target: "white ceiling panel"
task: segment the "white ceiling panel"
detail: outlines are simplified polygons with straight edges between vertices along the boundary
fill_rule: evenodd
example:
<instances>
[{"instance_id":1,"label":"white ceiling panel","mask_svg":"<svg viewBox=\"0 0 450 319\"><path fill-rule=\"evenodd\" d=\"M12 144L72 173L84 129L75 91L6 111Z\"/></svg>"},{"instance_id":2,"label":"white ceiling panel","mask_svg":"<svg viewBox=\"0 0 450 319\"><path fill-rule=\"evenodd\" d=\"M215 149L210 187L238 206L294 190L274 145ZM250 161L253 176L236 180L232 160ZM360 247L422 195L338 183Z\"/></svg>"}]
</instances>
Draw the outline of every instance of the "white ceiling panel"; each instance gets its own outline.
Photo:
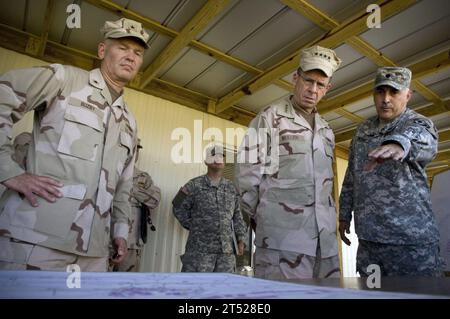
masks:
<instances>
[{"instance_id":1,"label":"white ceiling panel","mask_svg":"<svg viewBox=\"0 0 450 319\"><path fill-rule=\"evenodd\" d=\"M281 48L288 47L293 42L297 42L297 48L301 46L299 40L303 43L310 41L321 32L313 23L291 10L285 9L268 21L249 37L240 43L237 47L230 51L232 55L254 65L260 65L278 52ZM284 55L288 53L283 49ZM284 29L284 33L279 31Z\"/></svg>"},{"instance_id":2,"label":"white ceiling panel","mask_svg":"<svg viewBox=\"0 0 450 319\"><path fill-rule=\"evenodd\" d=\"M220 62L215 62L213 66L209 68L204 72L192 81L185 86L188 88L194 90L199 91L210 96L218 97L218 93L222 88L235 79L243 71L227 64Z\"/></svg>"},{"instance_id":3,"label":"white ceiling panel","mask_svg":"<svg viewBox=\"0 0 450 319\"><path fill-rule=\"evenodd\" d=\"M325 114L321 114L319 108L319 112L324 119L329 122L330 121L335 119L339 117L340 117L342 116L334 112L329 112Z\"/></svg>"},{"instance_id":4,"label":"white ceiling panel","mask_svg":"<svg viewBox=\"0 0 450 319\"><path fill-rule=\"evenodd\" d=\"M144 57L143 68L144 69L152 62L173 39L169 37L153 33L148 42L149 47L150 48L146 50ZM165 69L164 66L160 72L164 72L169 66L170 65L166 65Z\"/></svg>"},{"instance_id":5,"label":"white ceiling panel","mask_svg":"<svg viewBox=\"0 0 450 319\"><path fill-rule=\"evenodd\" d=\"M183 86L190 81L195 77L201 73L206 67L214 63L215 59L199 52L188 48L187 53L183 54L181 58L177 60L175 64L166 72L162 76L161 78L168 81L173 82L179 85Z\"/></svg>"},{"instance_id":6,"label":"white ceiling panel","mask_svg":"<svg viewBox=\"0 0 450 319\"><path fill-rule=\"evenodd\" d=\"M332 97L334 92L339 92L343 90L347 90L355 87L362 82L366 82L368 78L373 79L378 66L370 60L366 58L357 60L352 63L347 65L341 69L339 69L334 73L332 81L332 87L328 94Z\"/></svg>"},{"instance_id":7,"label":"white ceiling panel","mask_svg":"<svg viewBox=\"0 0 450 319\"><path fill-rule=\"evenodd\" d=\"M376 108L374 104L370 105L372 106L367 107L356 112L353 113L365 119L371 118L372 117L376 115L377 115Z\"/></svg>"},{"instance_id":8,"label":"white ceiling panel","mask_svg":"<svg viewBox=\"0 0 450 319\"><path fill-rule=\"evenodd\" d=\"M75 28L71 29L68 45L96 55L97 53L97 44L102 41L103 37L100 31L103 27L105 21L117 20L118 16L110 12L103 10L83 1L81 8L81 28Z\"/></svg>"},{"instance_id":9,"label":"white ceiling panel","mask_svg":"<svg viewBox=\"0 0 450 319\"><path fill-rule=\"evenodd\" d=\"M330 121L329 122L330 127L334 130L342 129L343 128L353 125L354 123L350 120L342 116L341 117L334 119Z\"/></svg>"},{"instance_id":10,"label":"white ceiling panel","mask_svg":"<svg viewBox=\"0 0 450 319\"><path fill-rule=\"evenodd\" d=\"M435 83L440 82L446 79L450 78L450 68L446 68L448 69L443 70L440 72L434 73L426 77L421 78L420 80L423 84L428 85Z\"/></svg>"},{"instance_id":11,"label":"white ceiling panel","mask_svg":"<svg viewBox=\"0 0 450 319\"><path fill-rule=\"evenodd\" d=\"M372 94L371 96L353 103L349 104L345 106L345 109L350 112L356 112L356 111L364 109L374 104Z\"/></svg>"},{"instance_id":12,"label":"white ceiling panel","mask_svg":"<svg viewBox=\"0 0 450 319\"><path fill-rule=\"evenodd\" d=\"M366 12L367 5L374 2L373 0L343 0L335 1L313 0L308 0L311 4L333 18L339 22L341 22L352 15L362 11Z\"/></svg>"},{"instance_id":13,"label":"white ceiling panel","mask_svg":"<svg viewBox=\"0 0 450 319\"><path fill-rule=\"evenodd\" d=\"M38 0L36 1L28 1L29 5L28 10L28 17L26 23L26 30L32 34L41 35L43 31L43 28L45 16L45 12L47 4L47 0ZM65 10L61 12L57 12L55 5L53 15L59 14L63 14L67 18L68 15ZM16 6L15 2L10 6Z\"/></svg>"},{"instance_id":14,"label":"white ceiling panel","mask_svg":"<svg viewBox=\"0 0 450 319\"><path fill-rule=\"evenodd\" d=\"M257 29L279 11L283 9L283 5L279 1L273 0L241 0L234 5L231 10L218 21L215 24L207 33L198 37L199 40L222 51L227 52L235 46L246 37ZM248 14L252 12L257 12L257 14Z\"/></svg>"},{"instance_id":15,"label":"white ceiling panel","mask_svg":"<svg viewBox=\"0 0 450 319\"><path fill-rule=\"evenodd\" d=\"M383 48L381 51L384 55L395 61L400 61L425 50L428 48L438 45L443 42L447 41L450 37L450 13L449 15L423 28L423 29L412 32L408 35ZM416 41L419 37L422 41Z\"/></svg>"},{"instance_id":16,"label":"white ceiling panel","mask_svg":"<svg viewBox=\"0 0 450 319\"><path fill-rule=\"evenodd\" d=\"M265 88L258 91L251 95L246 96L239 101L239 106L243 107L256 113L266 106L271 104L279 100L285 96L289 95L290 93L274 85L270 85Z\"/></svg>"},{"instance_id":17,"label":"white ceiling panel","mask_svg":"<svg viewBox=\"0 0 450 319\"><path fill-rule=\"evenodd\" d=\"M362 38L378 49L382 48L424 28L436 21L444 17L449 15L450 11L448 0L432 0L430 1L421 1L402 12L386 20L381 22L381 28L372 28L361 35Z\"/></svg>"},{"instance_id":18,"label":"white ceiling panel","mask_svg":"<svg viewBox=\"0 0 450 319\"><path fill-rule=\"evenodd\" d=\"M25 8L25 0L16 0L12 6L10 1L0 1L0 23L12 26L18 29L23 29L24 16Z\"/></svg>"}]
</instances>

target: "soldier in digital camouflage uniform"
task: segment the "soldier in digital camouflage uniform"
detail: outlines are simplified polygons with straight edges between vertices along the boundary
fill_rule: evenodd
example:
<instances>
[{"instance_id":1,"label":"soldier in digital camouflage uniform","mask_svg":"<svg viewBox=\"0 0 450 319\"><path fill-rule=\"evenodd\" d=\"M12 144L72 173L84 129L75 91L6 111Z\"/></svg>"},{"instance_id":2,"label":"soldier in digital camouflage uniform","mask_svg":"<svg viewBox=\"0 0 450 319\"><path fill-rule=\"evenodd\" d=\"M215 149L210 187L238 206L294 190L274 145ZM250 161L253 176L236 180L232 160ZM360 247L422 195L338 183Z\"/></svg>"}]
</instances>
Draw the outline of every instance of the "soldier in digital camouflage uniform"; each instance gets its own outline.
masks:
<instances>
[{"instance_id":1,"label":"soldier in digital camouflage uniform","mask_svg":"<svg viewBox=\"0 0 450 319\"><path fill-rule=\"evenodd\" d=\"M432 209L425 167L436 156L437 148L438 134L432 121L408 108L407 104L412 94L409 89L411 78L411 70L401 67L385 67L378 69L375 80L374 99L377 115L367 120L358 127L351 144L348 165L340 197L339 231L344 242L350 246L350 242L344 232L348 233L353 211L356 231L359 242L357 254L357 270L363 276L369 275L367 267L371 264L379 265L383 276L439 276L441 272L441 263L439 255L439 234Z\"/></svg>"},{"instance_id":2,"label":"soldier in digital camouflage uniform","mask_svg":"<svg viewBox=\"0 0 450 319\"><path fill-rule=\"evenodd\" d=\"M222 147L216 145L207 149L205 162L208 168L207 174L194 178L180 189L173 201L173 213L183 227L190 231L182 259L182 272L234 272L236 267L235 253L242 256L245 244L246 227L241 214L238 193L232 182L222 177L224 166L224 155Z\"/></svg>"},{"instance_id":3,"label":"soldier in digital camouflage uniform","mask_svg":"<svg viewBox=\"0 0 450 319\"><path fill-rule=\"evenodd\" d=\"M152 231L156 230L151 221L151 214L157 207L160 201L161 196L160 192L160 188L155 185L149 174L141 170L135 164L133 180L133 186L130 199L131 205L131 215L128 238L127 242L128 246L128 253L121 263L112 267L114 271L135 272L139 271L142 252L147 236L147 224L150 224ZM136 155L136 162L138 161L139 153L139 149L143 148L139 138Z\"/></svg>"},{"instance_id":4,"label":"soldier in digital camouflage uniform","mask_svg":"<svg viewBox=\"0 0 450 319\"><path fill-rule=\"evenodd\" d=\"M106 22L102 31L105 40L98 45L98 52L102 66L89 72L78 68L58 64L12 71L3 75L0 80L0 180L8 189L0 199L0 269L36 269L65 271L68 264L78 264L82 271L107 271L111 231L116 252L112 262L120 262L126 254L126 243L130 213L129 195L132 183L136 137L136 122L123 99L123 88L137 73L141 65L148 35L139 23L125 18L114 22ZM13 124L21 119L25 113L34 109L34 124L26 171L11 159L12 151L11 134Z\"/></svg>"},{"instance_id":5,"label":"soldier in digital camouflage uniform","mask_svg":"<svg viewBox=\"0 0 450 319\"><path fill-rule=\"evenodd\" d=\"M236 167L236 176L242 199L241 203L243 211L251 216L255 230L255 276L267 279L278 279L336 277L340 275L336 230L336 212L333 197L333 172L332 168L334 144L334 135L327 122L319 116L316 106L329 88L332 75L341 62L333 50L317 46L302 50L299 69L294 74L294 94L280 102L263 109L252 121L238 153L238 163ZM260 136L255 141L255 134Z\"/></svg>"}]
</instances>

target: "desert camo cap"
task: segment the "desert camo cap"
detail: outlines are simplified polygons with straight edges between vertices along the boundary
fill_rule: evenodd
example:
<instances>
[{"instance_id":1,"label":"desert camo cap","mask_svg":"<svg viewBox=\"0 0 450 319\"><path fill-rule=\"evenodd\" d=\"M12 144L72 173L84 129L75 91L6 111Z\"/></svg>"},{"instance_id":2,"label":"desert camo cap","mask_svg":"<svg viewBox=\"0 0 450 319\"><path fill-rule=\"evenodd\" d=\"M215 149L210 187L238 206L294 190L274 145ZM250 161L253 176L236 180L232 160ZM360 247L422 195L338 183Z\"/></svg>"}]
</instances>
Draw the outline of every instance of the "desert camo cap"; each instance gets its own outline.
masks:
<instances>
[{"instance_id":1,"label":"desert camo cap","mask_svg":"<svg viewBox=\"0 0 450 319\"><path fill-rule=\"evenodd\" d=\"M336 54L333 50L316 45L302 50L300 57L300 64L299 66L304 72L316 69L322 70L329 78L336 71L342 62L340 58L338 58Z\"/></svg>"},{"instance_id":2,"label":"desert camo cap","mask_svg":"<svg viewBox=\"0 0 450 319\"><path fill-rule=\"evenodd\" d=\"M105 39L110 38L115 39L125 37L133 37L139 39L145 47L145 48L149 48L147 42L149 38L149 35L142 26L142 24L130 19L122 18L116 21L106 21L101 31Z\"/></svg>"}]
</instances>

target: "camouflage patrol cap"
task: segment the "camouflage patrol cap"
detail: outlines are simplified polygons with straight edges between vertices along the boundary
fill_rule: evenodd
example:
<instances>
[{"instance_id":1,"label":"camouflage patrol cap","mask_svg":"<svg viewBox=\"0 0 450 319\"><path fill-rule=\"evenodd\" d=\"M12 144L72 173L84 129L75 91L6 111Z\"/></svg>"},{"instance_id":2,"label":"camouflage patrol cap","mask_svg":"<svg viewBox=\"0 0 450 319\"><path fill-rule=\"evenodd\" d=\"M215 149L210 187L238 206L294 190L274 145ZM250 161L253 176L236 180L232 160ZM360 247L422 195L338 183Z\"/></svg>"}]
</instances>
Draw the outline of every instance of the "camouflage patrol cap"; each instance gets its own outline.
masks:
<instances>
[{"instance_id":1,"label":"camouflage patrol cap","mask_svg":"<svg viewBox=\"0 0 450 319\"><path fill-rule=\"evenodd\" d=\"M398 90L408 89L410 85L412 73L408 68L404 67L380 67L377 71L375 82L375 88L385 85L390 86Z\"/></svg>"},{"instance_id":2,"label":"camouflage patrol cap","mask_svg":"<svg viewBox=\"0 0 450 319\"><path fill-rule=\"evenodd\" d=\"M224 151L222 146L220 145L212 145L206 149L206 158L205 160L207 164L213 163L214 161L214 159L219 159L224 157ZM217 155L221 155L220 157L216 157Z\"/></svg>"},{"instance_id":3,"label":"camouflage patrol cap","mask_svg":"<svg viewBox=\"0 0 450 319\"><path fill-rule=\"evenodd\" d=\"M331 77L333 73L340 65L342 61L337 56L333 50L316 45L302 50L300 58L300 67L302 71L309 71L314 69L318 69L324 72L328 76L326 77Z\"/></svg>"},{"instance_id":4,"label":"camouflage patrol cap","mask_svg":"<svg viewBox=\"0 0 450 319\"><path fill-rule=\"evenodd\" d=\"M101 31L105 39L110 38L115 39L125 37L133 37L139 39L143 44L145 48L149 48L147 42L149 38L149 35L142 26L142 24L130 19L122 18L116 21L106 21Z\"/></svg>"}]
</instances>

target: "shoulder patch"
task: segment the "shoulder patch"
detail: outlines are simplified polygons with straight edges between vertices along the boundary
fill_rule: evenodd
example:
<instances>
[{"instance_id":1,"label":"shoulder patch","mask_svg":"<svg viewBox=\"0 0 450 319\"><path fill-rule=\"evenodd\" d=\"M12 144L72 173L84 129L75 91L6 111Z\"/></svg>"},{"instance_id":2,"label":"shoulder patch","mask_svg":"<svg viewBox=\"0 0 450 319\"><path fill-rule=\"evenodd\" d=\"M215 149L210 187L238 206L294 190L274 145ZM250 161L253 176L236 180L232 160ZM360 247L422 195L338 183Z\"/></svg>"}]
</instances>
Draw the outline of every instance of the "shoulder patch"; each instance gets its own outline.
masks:
<instances>
[{"instance_id":1,"label":"shoulder patch","mask_svg":"<svg viewBox=\"0 0 450 319\"><path fill-rule=\"evenodd\" d=\"M173 207L177 208L180 207L186 197L190 194L185 186L181 188L175 197L172 202L173 206Z\"/></svg>"}]
</instances>

